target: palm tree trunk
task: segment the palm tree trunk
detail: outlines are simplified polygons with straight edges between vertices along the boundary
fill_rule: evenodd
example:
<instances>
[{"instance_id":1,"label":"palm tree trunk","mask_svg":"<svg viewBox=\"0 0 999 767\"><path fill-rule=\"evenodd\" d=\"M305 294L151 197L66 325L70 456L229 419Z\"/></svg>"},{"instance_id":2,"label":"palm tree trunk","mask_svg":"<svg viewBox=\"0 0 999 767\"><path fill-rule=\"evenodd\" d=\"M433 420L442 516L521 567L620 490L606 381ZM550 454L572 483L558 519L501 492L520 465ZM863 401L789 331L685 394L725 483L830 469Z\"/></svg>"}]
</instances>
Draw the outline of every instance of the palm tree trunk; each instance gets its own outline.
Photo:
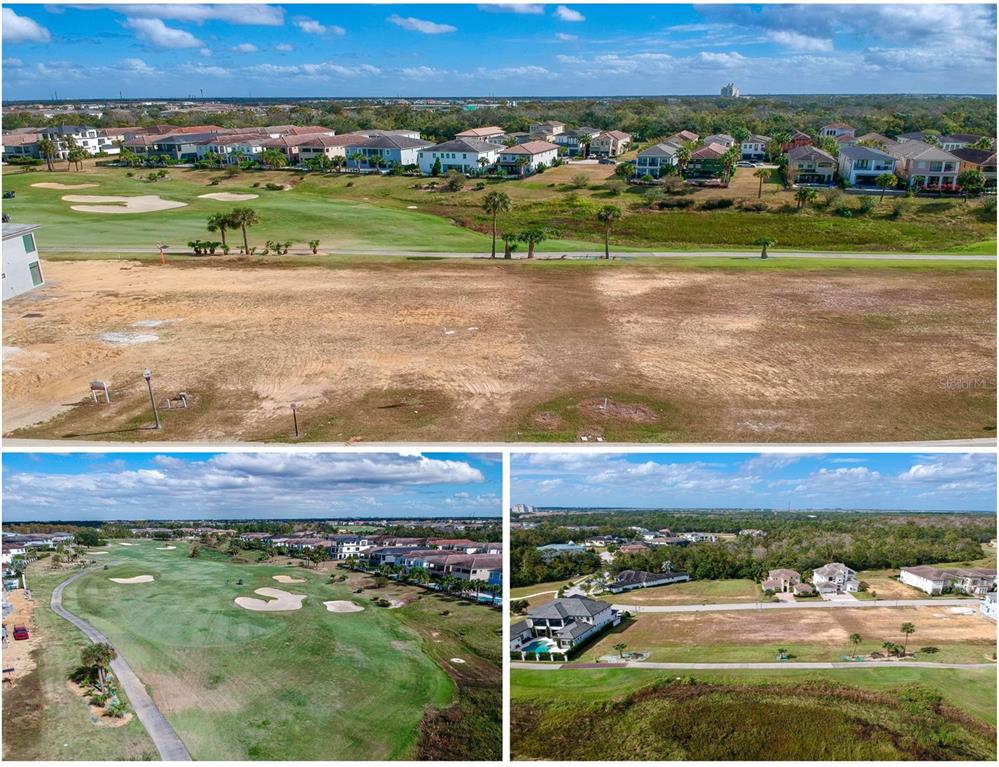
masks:
<instances>
[{"instance_id":1,"label":"palm tree trunk","mask_svg":"<svg viewBox=\"0 0 999 767\"><path fill-rule=\"evenodd\" d=\"M758 199L762 197L762 193L763 177L761 176L759 181L758 198Z\"/></svg>"},{"instance_id":2,"label":"palm tree trunk","mask_svg":"<svg viewBox=\"0 0 999 767\"><path fill-rule=\"evenodd\" d=\"M609 225L605 227L605 259L609 259Z\"/></svg>"},{"instance_id":3,"label":"palm tree trunk","mask_svg":"<svg viewBox=\"0 0 999 767\"><path fill-rule=\"evenodd\" d=\"M220 227L219 230L220 235L223 247L227 246L226 237L226 230L224 227Z\"/></svg>"},{"instance_id":4,"label":"palm tree trunk","mask_svg":"<svg viewBox=\"0 0 999 767\"><path fill-rule=\"evenodd\" d=\"M496 249L497 227L497 214L494 213L492 223L492 237L491 258L496 258Z\"/></svg>"},{"instance_id":5,"label":"palm tree trunk","mask_svg":"<svg viewBox=\"0 0 999 767\"><path fill-rule=\"evenodd\" d=\"M249 251L247 234L247 230L245 224L242 224L241 227L244 243L244 250L246 255L249 255Z\"/></svg>"},{"instance_id":6,"label":"palm tree trunk","mask_svg":"<svg viewBox=\"0 0 999 767\"><path fill-rule=\"evenodd\" d=\"M527 259L534 259L535 245L534 241L528 241L528 252Z\"/></svg>"}]
</instances>

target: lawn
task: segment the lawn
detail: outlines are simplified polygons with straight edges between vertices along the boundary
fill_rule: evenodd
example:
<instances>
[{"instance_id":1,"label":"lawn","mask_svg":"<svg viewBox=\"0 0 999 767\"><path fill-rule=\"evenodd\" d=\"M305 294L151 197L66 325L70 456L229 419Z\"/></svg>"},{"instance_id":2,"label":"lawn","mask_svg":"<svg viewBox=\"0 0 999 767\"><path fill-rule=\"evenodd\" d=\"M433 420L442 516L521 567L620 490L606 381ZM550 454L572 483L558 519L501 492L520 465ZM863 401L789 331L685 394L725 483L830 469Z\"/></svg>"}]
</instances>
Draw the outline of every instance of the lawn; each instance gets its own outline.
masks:
<instances>
[{"instance_id":1,"label":"lawn","mask_svg":"<svg viewBox=\"0 0 999 767\"><path fill-rule=\"evenodd\" d=\"M72 760L98 762L158 759L158 754L140 722L135 718L121 727L110 727L96 724L85 701L67 688L68 677L80 665L80 651L90 643L83 634L48 608L52 590L73 572L68 570L50 571L46 560L41 560L28 567L28 580L35 604L32 631L45 639L35 654L36 668L12 687L4 687L2 726L4 760L15 761L57 761Z\"/></svg>"},{"instance_id":2,"label":"lawn","mask_svg":"<svg viewBox=\"0 0 999 767\"><path fill-rule=\"evenodd\" d=\"M679 195L694 204L686 209L652 210L642 202L643 187L622 188L621 182L606 179L605 165L597 169L563 168L524 180L469 182L461 192L425 191L426 178L302 174L289 171L253 171L212 185L221 172L169 169L170 178L152 183L141 179L147 171L136 170L133 178L126 177L126 169L95 168L82 172L5 172L4 185L18 194L4 206L16 219L46 225L39 240L43 248L116 246L153 248L157 239L182 248L191 239L211 237L203 226L207 215L245 204L259 212L262 224L252 229L252 243L291 239L301 247L310 239L319 238L323 253L347 250L488 252L491 219L480 209L484 195L499 188L512 198L513 210L500 216L500 231L519 231L541 225L559 230L563 236L540 244L539 252L601 249L603 232L595 212L604 205L614 204L624 211L610 238L615 249L696 250L754 250L753 242L760 237L775 237L781 247L808 250L939 253L944 252L995 254L995 222L977 203L922 198L904 201L905 211L896 216L892 200L882 203L870 214L845 217L832 211L844 205L856 209L859 200L845 195L831 206L797 210L791 193L767 183L760 201L751 169L740 169L729 190L700 190ZM60 198L67 194L157 195L187 203L187 207L152 213L112 215L76 212ZM705 211L701 205L721 198L766 203L767 211L753 212L734 207ZM259 194L260 198L239 204L199 199L198 195L218 191ZM98 188L69 191L32 188L31 183L98 183ZM593 177L587 186L575 189L570 180L581 172ZM267 182L294 186L288 191L267 191ZM114 224L120 220L133 225L124 227Z\"/></svg>"},{"instance_id":3,"label":"lawn","mask_svg":"<svg viewBox=\"0 0 999 767\"><path fill-rule=\"evenodd\" d=\"M807 760L960 759L989 760L995 758L995 707L996 681L994 672L904 669L805 671L697 671L681 677L675 673L626 669L605 671L511 672L511 746L514 759L619 760Z\"/></svg>"},{"instance_id":4,"label":"lawn","mask_svg":"<svg viewBox=\"0 0 999 767\"><path fill-rule=\"evenodd\" d=\"M106 570L97 570L67 588L63 604L107 633L134 669L197 760L281 759L312 760L411 758L424 747L424 720L455 703L459 683L444 668L426 632L438 621L443 632L455 631L463 642L476 619L489 621L490 611L472 606L467 614L469 624L446 630L447 619L436 613L435 598L418 593L415 603L396 611L376 607L371 600L389 593L367 588L359 595L353 589L371 581L354 575L349 585L329 582L327 574L269 564L235 564L213 552L192 560L185 544L172 551L158 551L154 542L145 541L134 547L114 548ZM235 605L232 600L265 586L308 595L301 611L257 614ZM323 600L352 600L366 608L361 613L338 614L325 611ZM107 578L140 575L153 574L155 583L130 585L112 584ZM305 579L305 583L279 584L271 578L279 573ZM476 628L476 647L484 646L485 629ZM484 662L476 655L465 653L474 669ZM447 647L457 653L456 638Z\"/></svg>"},{"instance_id":5,"label":"lawn","mask_svg":"<svg viewBox=\"0 0 999 767\"><path fill-rule=\"evenodd\" d=\"M746 579L732 579L728 580L700 580L632 591L614 595L608 594L603 597L617 604L638 605L681 605L754 602L762 600L763 595L756 582Z\"/></svg>"}]
</instances>

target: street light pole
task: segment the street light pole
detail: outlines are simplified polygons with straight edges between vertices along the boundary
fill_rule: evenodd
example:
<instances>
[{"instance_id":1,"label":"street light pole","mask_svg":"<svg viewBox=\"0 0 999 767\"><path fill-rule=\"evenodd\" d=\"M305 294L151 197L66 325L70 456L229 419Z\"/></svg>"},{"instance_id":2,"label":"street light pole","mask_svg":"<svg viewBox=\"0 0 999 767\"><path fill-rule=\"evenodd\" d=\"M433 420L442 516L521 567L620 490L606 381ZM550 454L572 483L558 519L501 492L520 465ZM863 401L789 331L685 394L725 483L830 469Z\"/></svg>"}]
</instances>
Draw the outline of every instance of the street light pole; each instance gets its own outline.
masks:
<instances>
[{"instance_id":1,"label":"street light pole","mask_svg":"<svg viewBox=\"0 0 999 767\"><path fill-rule=\"evenodd\" d=\"M161 428L161 424L152 388L151 382L152 372L147 368L143 373L143 377L147 383L150 399L155 421L155 429L159 430Z\"/></svg>"}]
</instances>

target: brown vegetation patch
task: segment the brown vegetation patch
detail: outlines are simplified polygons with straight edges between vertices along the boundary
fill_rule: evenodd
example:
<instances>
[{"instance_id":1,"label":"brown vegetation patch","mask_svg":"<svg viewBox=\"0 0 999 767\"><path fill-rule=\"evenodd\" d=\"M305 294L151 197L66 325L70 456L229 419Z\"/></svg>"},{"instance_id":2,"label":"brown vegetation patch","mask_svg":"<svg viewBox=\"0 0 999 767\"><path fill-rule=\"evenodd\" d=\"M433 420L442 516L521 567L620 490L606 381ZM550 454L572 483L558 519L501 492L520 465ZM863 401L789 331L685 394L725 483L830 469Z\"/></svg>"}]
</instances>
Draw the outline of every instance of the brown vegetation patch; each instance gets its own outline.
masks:
<instances>
[{"instance_id":1,"label":"brown vegetation patch","mask_svg":"<svg viewBox=\"0 0 999 767\"><path fill-rule=\"evenodd\" d=\"M79 698L86 703L90 711L90 719L95 726L115 728L127 725L132 719L134 715L131 711L127 712L121 717L114 717L108 716L104 708L90 703L89 699L90 695L88 691L71 680L67 680L66 686L73 695Z\"/></svg>"},{"instance_id":2,"label":"brown vegetation patch","mask_svg":"<svg viewBox=\"0 0 999 767\"><path fill-rule=\"evenodd\" d=\"M653 424L659 422L660 416L646 405L635 403L624 403L607 398L599 399L580 401L579 408L581 415L585 418L592 418L636 424Z\"/></svg>"}]
</instances>

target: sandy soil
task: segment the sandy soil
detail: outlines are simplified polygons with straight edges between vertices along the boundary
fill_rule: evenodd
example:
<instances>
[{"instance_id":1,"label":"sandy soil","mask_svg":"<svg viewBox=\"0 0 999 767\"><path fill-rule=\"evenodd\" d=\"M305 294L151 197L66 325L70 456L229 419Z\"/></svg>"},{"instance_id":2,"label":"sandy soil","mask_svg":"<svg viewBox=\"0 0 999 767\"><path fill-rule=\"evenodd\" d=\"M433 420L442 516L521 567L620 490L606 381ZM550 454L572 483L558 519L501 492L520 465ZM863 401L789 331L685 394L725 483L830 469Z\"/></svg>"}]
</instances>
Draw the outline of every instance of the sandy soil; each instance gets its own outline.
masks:
<instances>
[{"instance_id":1,"label":"sandy soil","mask_svg":"<svg viewBox=\"0 0 999 767\"><path fill-rule=\"evenodd\" d=\"M259 195L255 194L244 194L225 192L219 192L200 195L198 197L221 201L234 202L245 201L258 198Z\"/></svg>"},{"instance_id":2,"label":"sandy soil","mask_svg":"<svg viewBox=\"0 0 999 767\"><path fill-rule=\"evenodd\" d=\"M185 202L166 200L157 195L119 196L68 195L61 198L65 201L73 203L89 203L81 205L71 205L71 209L82 212L115 214L153 212L188 206Z\"/></svg>"},{"instance_id":3,"label":"sandy soil","mask_svg":"<svg viewBox=\"0 0 999 767\"><path fill-rule=\"evenodd\" d=\"M336 613L351 613L363 611L363 607L351 601L339 600L335 600L331 601L326 601L323 603L328 611Z\"/></svg>"},{"instance_id":4,"label":"sandy soil","mask_svg":"<svg viewBox=\"0 0 999 767\"><path fill-rule=\"evenodd\" d=\"M272 579L281 583L301 583L306 582L305 579L301 579L286 575L276 575Z\"/></svg>"},{"instance_id":5,"label":"sandy soil","mask_svg":"<svg viewBox=\"0 0 999 767\"><path fill-rule=\"evenodd\" d=\"M36 663L32 653L40 644L42 640L37 631L33 616L34 602L28 598L28 592L22 588L8 593L7 597L14 609L3 621L8 630L8 644L2 651L3 668L13 668L12 672L3 675L5 679L10 678L16 686L18 679L22 678L35 669ZM22 625L28 628L29 638L25 640L13 640L13 627Z\"/></svg>"},{"instance_id":6,"label":"sandy soil","mask_svg":"<svg viewBox=\"0 0 999 767\"><path fill-rule=\"evenodd\" d=\"M526 269L498 264L276 269L171 264L166 268L108 261L45 263L47 287L3 303L3 344L24 350L3 377L4 420L8 431L67 414L57 422L16 436L224 441L287 438L293 433L289 403L296 402L306 439L328 441L437 441L518 439L519 430L558 431L562 415L540 418L552 400L567 401L580 412L579 435L656 427L690 441L846 441L990 436L982 429L994 419L995 337L994 277L982 272L917 272L877 269L796 272L645 269ZM190 393L190 408L164 412L167 434L149 434L139 425L148 414L148 395L140 371L152 368L160 397ZM158 341L136 345L108 344L101 337L149 318L176 319L157 328ZM87 384L95 378L111 382L112 406L90 404ZM604 397L622 393L646 398L646 405L600 409Z\"/></svg>"},{"instance_id":7,"label":"sandy soil","mask_svg":"<svg viewBox=\"0 0 999 767\"><path fill-rule=\"evenodd\" d=\"M256 589L254 593L271 598L270 602L250 597L238 597L234 600L236 604L248 610L264 612L283 611L292 611L301 609L303 601L307 595L293 594L279 589L267 588Z\"/></svg>"},{"instance_id":8,"label":"sandy soil","mask_svg":"<svg viewBox=\"0 0 999 767\"><path fill-rule=\"evenodd\" d=\"M91 721L95 726L116 728L128 724L134 716L132 712L128 712L121 717L117 718L107 716L104 708L94 705L89 702L89 692L69 679L66 684L67 688L76 696L85 701L90 711L90 717Z\"/></svg>"},{"instance_id":9,"label":"sandy soil","mask_svg":"<svg viewBox=\"0 0 999 767\"><path fill-rule=\"evenodd\" d=\"M36 188L58 190L71 190L89 188L94 188L99 186L99 184L91 183L69 184L65 184L57 182L42 182L32 184L31 186Z\"/></svg>"},{"instance_id":10,"label":"sandy soil","mask_svg":"<svg viewBox=\"0 0 999 767\"><path fill-rule=\"evenodd\" d=\"M156 579L151 575L141 575L129 578L108 578L113 582L121 584L135 584L152 582Z\"/></svg>"},{"instance_id":11,"label":"sandy soil","mask_svg":"<svg viewBox=\"0 0 999 767\"><path fill-rule=\"evenodd\" d=\"M98 551L94 552L86 552L85 556L107 555L110 552L104 551Z\"/></svg>"}]
</instances>

